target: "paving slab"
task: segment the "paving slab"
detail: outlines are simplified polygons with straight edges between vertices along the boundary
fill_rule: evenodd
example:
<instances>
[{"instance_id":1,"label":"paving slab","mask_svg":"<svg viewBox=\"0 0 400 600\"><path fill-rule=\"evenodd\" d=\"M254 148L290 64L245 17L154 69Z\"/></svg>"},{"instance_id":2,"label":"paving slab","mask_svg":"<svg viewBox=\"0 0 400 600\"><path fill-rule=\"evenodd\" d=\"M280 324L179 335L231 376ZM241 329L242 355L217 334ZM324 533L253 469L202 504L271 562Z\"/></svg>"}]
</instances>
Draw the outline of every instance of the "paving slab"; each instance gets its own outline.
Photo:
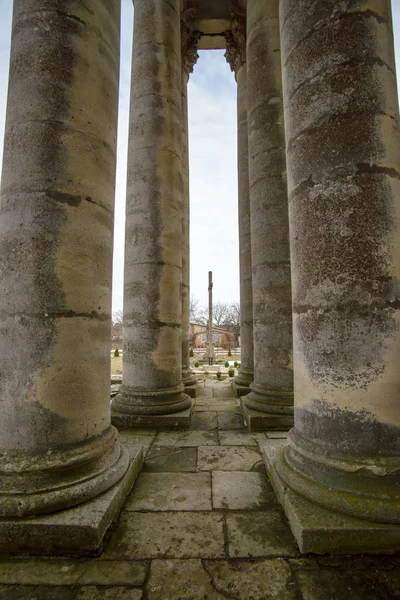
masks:
<instances>
[{"instance_id":1,"label":"paving slab","mask_svg":"<svg viewBox=\"0 0 400 600\"><path fill-rule=\"evenodd\" d=\"M276 505L276 498L266 476L262 473L254 472L232 471L214 471L212 474L212 493L213 507L217 509L242 510L259 510L272 505Z\"/></svg>"},{"instance_id":2,"label":"paving slab","mask_svg":"<svg viewBox=\"0 0 400 600\"><path fill-rule=\"evenodd\" d=\"M216 431L185 431L183 432L162 432L158 433L155 439L154 444L158 446L168 446L189 447L213 445L218 445L218 435Z\"/></svg>"},{"instance_id":3,"label":"paving slab","mask_svg":"<svg viewBox=\"0 0 400 600\"><path fill-rule=\"evenodd\" d=\"M225 558L223 524L223 514L208 512L148 512L144 513L134 512L123 512L118 526L113 534L109 543L101 558L108 560L139 560L155 558Z\"/></svg>"},{"instance_id":4,"label":"paving slab","mask_svg":"<svg viewBox=\"0 0 400 600\"><path fill-rule=\"evenodd\" d=\"M282 558L253 561L203 561L203 565L212 581L213 587L221 593L223 598L229 598L241 600L294 600L298 598L295 583L290 568Z\"/></svg>"},{"instance_id":5,"label":"paving slab","mask_svg":"<svg viewBox=\"0 0 400 600\"><path fill-rule=\"evenodd\" d=\"M242 414L234 412L228 412L218 411L217 414L218 428L221 430L246 430L246 426Z\"/></svg>"},{"instance_id":6,"label":"paving slab","mask_svg":"<svg viewBox=\"0 0 400 600\"><path fill-rule=\"evenodd\" d=\"M219 398L229 398L234 399L234 394L231 386L230 384L228 385L219 385L214 387L213 389L213 393L214 397Z\"/></svg>"},{"instance_id":7,"label":"paving slab","mask_svg":"<svg viewBox=\"0 0 400 600\"><path fill-rule=\"evenodd\" d=\"M287 439L289 431L287 430L283 431L269 431L265 433L266 437L270 439Z\"/></svg>"},{"instance_id":8,"label":"paving slab","mask_svg":"<svg viewBox=\"0 0 400 600\"><path fill-rule=\"evenodd\" d=\"M236 558L279 556L295 556L297 552L295 541L281 512L277 510L272 509L262 512L251 512L227 513L226 518L229 552L229 557Z\"/></svg>"},{"instance_id":9,"label":"paving slab","mask_svg":"<svg viewBox=\"0 0 400 600\"><path fill-rule=\"evenodd\" d=\"M138 478L134 487L124 506L124 510L129 511L202 511L212 510L211 495L211 477L209 473L191 473L169 472L167 473L141 473Z\"/></svg>"},{"instance_id":10,"label":"paving slab","mask_svg":"<svg viewBox=\"0 0 400 600\"><path fill-rule=\"evenodd\" d=\"M151 564L150 575L146 588L147 596L148 600L224 600L224 597L219 594L213 587L210 581L210 577L204 569L201 560L195 559L189 560L153 560Z\"/></svg>"},{"instance_id":11,"label":"paving slab","mask_svg":"<svg viewBox=\"0 0 400 600\"><path fill-rule=\"evenodd\" d=\"M116 561L96 560L90 563L78 582L82 585L109 586L142 586L145 581L149 567L149 561L136 562L120 560Z\"/></svg>"},{"instance_id":12,"label":"paving slab","mask_svg":"<svg viewBox=\"0 0 400 600\"><path fill-rule=\"evenodd\" d=\"M198 469L205 471L251 471L261 460L261 456L258 449L241 446L198 446Z\"/></svg>"},{"instance_id":13,"label":"paving slab","mask_svg":"<svg viewBox=\"0 0 400 600\"><path fill-rule=\"evenodd\" d=\"M78 588L57 586L56 590L56 596L54 586L0 586L0 600L77 600L79 592Z\"/></svg>"},{"instance_id":14,"label":"paving slab","mask_svg":"<svg viewBox=\"0 0 400 600\"><path fill-rule=\"evenodd\" d=\"M217 413L212 411L202 412L195 411L192 418L191 429L196 430L216 430L218 426L217 419Z\"/></svg>"},{"instance_id":15,"label":"paving slab","mask_svg":"<svg viewBox=\"0 0 400 600\"><path fill-rule=\"evenodd\" d=\"M93 561L50 560L34 559L15 559L0 562L0 584L41 585L75 585L89 568L90 569Z\"/></svg>"},{"instance_id":16,"label":"paving slab","mask_svg":"<svg viewBox=\"0 0 400 600\"><path fill-rule=\"evenodd\" d=\"M85 586L80 589L77 594L76 600L142 600L143 596L142 590L124 587L114 587L107 589L101 587Z\"/></svg>"},{"instance_id":17,"label":"paving slab","mask_svg":"<svg viewBox=\"0 0 400 600\"><path fill-rule=\"evenodd\" d=\"M147 454L145 462L142 470L145 472L192 472L196 471L197 457L197 449L192 447L178 447L174 446L170 447L166 446L155 446L153 445Z\"/></svg>"},{"instance_id":18,"label":"paving slab","mask_svg":"<svg viewBox=\"0 0 400 600\"><path fill-rule=\"evenodd\" d=\"M250 433L246 431L220 431L219 434L220 444L224 446L254 446L258 448L259 442L265 442L265 434L261 433Z\"/></svg>"},{"instance_id":19,"label":"paving slab","mask_svg":"<svg viewBox=\"0 0 400 600\"><path fill-rule=\"evenodd\" d=\"M303 600L309 600L334 599L339 598L342 600L387 600L400 597L399 588L394 591L396 595L392 595L390 589L384 585L379 577L374 574L361 571L344 571L336 569L327 569L315 568L317 569L300 570L295 572L295 577L297 581Z\"/></svg>"}]
</instances>

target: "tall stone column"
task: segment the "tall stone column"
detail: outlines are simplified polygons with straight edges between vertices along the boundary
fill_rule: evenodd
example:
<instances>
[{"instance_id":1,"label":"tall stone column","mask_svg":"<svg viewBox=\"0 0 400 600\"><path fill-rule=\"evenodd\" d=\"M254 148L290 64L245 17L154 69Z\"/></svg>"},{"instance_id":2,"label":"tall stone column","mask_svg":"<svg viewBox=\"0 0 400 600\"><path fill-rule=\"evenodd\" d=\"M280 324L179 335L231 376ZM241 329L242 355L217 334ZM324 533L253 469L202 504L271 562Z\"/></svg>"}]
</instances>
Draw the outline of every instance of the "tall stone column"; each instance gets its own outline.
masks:
<instances>
[{"instance_id":1,"label":"tall stone column","mask_svg":"<svg viewBox=\"0 0 400 600\"><path fill-rule=\"evenodd\" d=\"M251 247L250 216L249 181L247 93L246 33L246 12L232 6L231 10L232 24L232 30L226 32L226 38L227 50L225 56L235 74L237 85L238 150L238 200L239 234L240 293L240 325L241 347L241 361L240 374L234 379L237 395L246 395L249 391L249 386L254 378L253 310Z\"/></svg>"},{"instance_id":2,"label":"tall stone column","mask_svg":"<svg viewBox=\"0 0 400 600\"><path fill-rule=\"evenodd\" d=\"M191 400L183 391L184 387L181 382L182 326L182 192L181 57L179 0L135 0L131 100L126 219L124 314L123 380L119 395L114 398L113 409L118 412L112 419L116 425L129 427L151 426L166 427L187 426L190 416ZM173 419L167 419L173 413Z\"/></svg>"},{"instance_id":3,"label":"tall stone column","mask_svg":"<svg viewBox=\"0 0 400 600\"><path fill-rule=\"evenodd\" d=\"M285 485L318 505L358 518L356 535L352 535L352 551L398 550L400 542L400 313L400 130L390 1L383 0L349 4L326 0L305 6L301 0L282 0L281 7L283 65L294 292L294 352L296 401L295 424L288 448L278 456L276 470ZM339 550L344 541L335 531L335 523L327 520L325 547ZM354 531L354 520L340 520L350 531Z\"/></svg>"},{"instance_id":4,"label":"tall stone column","mask_svg":"<svg viewBox=\"0 0 400 600\"><path fill-rule=\"evenodd\" d=\"M11 534L1 519L27 517L59 511L89 500L113 486L127 471L129 457L117 441L117 432L110 422L109 384L110 380L110 328L113 225L119 69L119 4L101 0L65 1L62 12L49 0L14 0L10 72L0 207L0 537ZM41 529L42 520L29 538L32 546ZM18 546L18 539L12 536L8 540L10 550ZM59 541L55 533L53 549Z\"/></svg>"},{"instance_id":5,"label":"tall stone column","mask_svg":"<svg viewBox=\"0 0 400 600\"><path fill-rule=\"evenodd\" d=\"M251 429L266 429L289 428L293 423L292 313L288 207L280 51L279 18L279 1L249 0L247 7L248 112L251 239L253 286L254 368L254 382L250 385L251 391L243 401L243 410L246 422Z\"/></svg>"},{"instance_id":6,"label":"tall stone column","mask_svg":"<svg viewBox=\"0 0 400 600\"><path fill-rule=\"evenodd\" d=\"M190 204L189 181L189 147L188 124L188 108L187 87L189 78L199 57L197 50L198 42L201 35L199 31L194 30L195 9L188 9L182 13L181 18L182 73L181 82L181 89L182 111L181 121L182 127L182 187L183 191L182 204L182 381L185 386L185 392L192 397L196 397L197 378L191 374L189 353L190 349Z\"/></svg>"}]
</instances>

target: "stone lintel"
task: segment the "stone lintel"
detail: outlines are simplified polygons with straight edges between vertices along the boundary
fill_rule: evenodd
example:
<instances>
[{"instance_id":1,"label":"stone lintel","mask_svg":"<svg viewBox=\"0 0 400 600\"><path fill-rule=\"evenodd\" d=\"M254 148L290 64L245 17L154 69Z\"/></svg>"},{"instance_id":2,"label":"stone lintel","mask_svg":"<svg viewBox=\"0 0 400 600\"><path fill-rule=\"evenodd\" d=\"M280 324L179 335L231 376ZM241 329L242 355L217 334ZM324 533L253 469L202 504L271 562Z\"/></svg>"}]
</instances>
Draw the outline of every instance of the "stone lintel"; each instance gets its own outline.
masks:
<instances>
[{"instance_id":1,"label":"stone lintel","mask_svg":"<svg viewBox=\"0 0 400 600\"><path fill-rule=\"evenodd\" d=\"M180 412L169 414L152 415L140 414L128 414L119 412L112 409L111 414L112 423L118 430L139 429L168 430L176 430L187 429L190 425L193 409L193 405L190 407ZM185 388L185 393L189 395L188 393Z\"/></svg>"},{"instance_id":2,"label":"stone lintel","mask_svg":"<svg viewBox=\"0 0 400 600\"><path fill-rule=\"evenodd\" d=\"M239 384L233 379L231 382L235 397L242 397L249 394L250 390L249 386L247 386Z\"/></svg>"},{"instance_id":3,"label":"stone lintel","mask_svg":"<svg viewBox=\"0 0 400 600\"><path fill-rule=\"evenodd\" d=\"M0 556L23 556L27 555L44 556L87 556L98 555L102 549L103 538L110 526L117 517L143 465L143 454L142 447L129 447L130 460L129 467L124 477L116 484L106 492L90 501L66 510L44 516L25 519L0 519Z\"/></svg>"},{"instance_id":4,"label":"stone lintel","mask_svg":"<svg viewBox=\"0 0 400 600\"><path fill-rule=\"evenodd\" d=\"M241 404L244 420L246 425L250 431L287 430L292 428L294 424L294 419L293 415L276 414L272 413L266 413L249 408L242 398Z\"/></svg>"},{"instance_id":5,"label":"stone lintel","mask_svg":"<svg viewBox=\"0 0 400 600\"><path fill-rule=\"evenodd\" d=\"M396 553L400 551L400 525L379 523L355 518L328 510L307 500L289 488L282 481L275 470L274 463L277 452L287 444L287 440L268 440L260 445L269 478L279 501L285 511L293 534L302 553L329 554L383 554Z\"/></svg>"}]
</instances>

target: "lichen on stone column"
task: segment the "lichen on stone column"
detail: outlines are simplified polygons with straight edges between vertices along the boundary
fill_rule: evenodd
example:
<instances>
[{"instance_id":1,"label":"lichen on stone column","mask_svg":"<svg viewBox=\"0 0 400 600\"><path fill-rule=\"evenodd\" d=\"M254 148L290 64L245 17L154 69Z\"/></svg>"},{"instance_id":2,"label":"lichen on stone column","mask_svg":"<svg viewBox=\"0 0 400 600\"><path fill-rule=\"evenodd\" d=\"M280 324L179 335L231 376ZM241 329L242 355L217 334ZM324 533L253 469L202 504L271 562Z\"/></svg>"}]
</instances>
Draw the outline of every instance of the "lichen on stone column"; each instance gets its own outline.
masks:
<instances>
[{"instance_id":1,"label":"lichen on stone column","mask_svg":"<svg viewBox=\"0 0 400 600\"><path fill-rule=\"evenodd\" d=\"M49 0L14 0L10 70L0 208L0 517L23 517L58 511L88 500L108 489L125 474L129 458L117 441L117 433L110 423L109 385L110 377L110 328L113 226L119 69L119 40L120 10L118 4L100 0L65 1L62 12Z\"/></svg>"},{"instance_id":2,"label":"lichen on stone column","mask_svg":"<svg viewBox=\"0 0 400 600\"><path fill-rule=\"evenodd\" d=\"M282 0L281 5L282 40L293 278L295 396L295 424L289 448L280 455L275 467L286 485L316 503L357 517L385 523L400 523L400 374L399 303L400 249L400 131L390 2L386 0L343 3L327 0L307 6L299 0Z\"/></svg>"},{"instance_id":3,"label":"lichen on stone column","mask_svg":"<svg viewBox=\"0 0 400 600\"><path fill-rule=\"evenodd\" d=\"M249 161L253 303L254 357L254 380L250 387L251 391L243 400L244 414L252 429L251 416L255 427L256 417L260 429L289 428L293 422L292 310L288 205L286 171L286 160L281 71L279 25L279 0L266 3L262 0L249 0L247 6L248 115L249 131ZM257 417L251 411L258 413Z\"/></svg>"},{"instance_id":4,"label":"lichen on stone column","mask_svg":"<svg viewBox=\"0 0 400 600\"><path fill-rule=\"evenodd\" d=\"M161 415L179 412L191 406L190 398L183 392L184 387L181 381L182 351L182 133L180 8L178 0L135 0L131 102L126 217L124 308L123 380L119 395L113 399L113 410L130 415Z\"/></svg>"}]
</instances>

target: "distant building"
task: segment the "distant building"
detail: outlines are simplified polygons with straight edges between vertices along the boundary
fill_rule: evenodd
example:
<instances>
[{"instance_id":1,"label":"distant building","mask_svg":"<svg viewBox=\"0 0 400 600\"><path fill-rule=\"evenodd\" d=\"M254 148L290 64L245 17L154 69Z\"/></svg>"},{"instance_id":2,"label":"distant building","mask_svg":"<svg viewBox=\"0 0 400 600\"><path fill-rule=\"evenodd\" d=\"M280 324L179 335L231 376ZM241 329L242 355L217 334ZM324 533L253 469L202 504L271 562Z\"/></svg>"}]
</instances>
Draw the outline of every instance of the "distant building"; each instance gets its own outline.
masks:
<instances>
[{"instance_id":1,"label":"distant building","mask_svg":"<svg viewBox=\"0 0 400 600\"><path fill-rule=\"evenodd\" d=\"M207 330L206 325L190 323L190 338L192 347L196 349L206 348L207 340ZM220 327L215 326L212 331L213 333L213 343L215 348L232 349L234 346L234 337L232 333Z\"/></svg>"}]
</instances>

